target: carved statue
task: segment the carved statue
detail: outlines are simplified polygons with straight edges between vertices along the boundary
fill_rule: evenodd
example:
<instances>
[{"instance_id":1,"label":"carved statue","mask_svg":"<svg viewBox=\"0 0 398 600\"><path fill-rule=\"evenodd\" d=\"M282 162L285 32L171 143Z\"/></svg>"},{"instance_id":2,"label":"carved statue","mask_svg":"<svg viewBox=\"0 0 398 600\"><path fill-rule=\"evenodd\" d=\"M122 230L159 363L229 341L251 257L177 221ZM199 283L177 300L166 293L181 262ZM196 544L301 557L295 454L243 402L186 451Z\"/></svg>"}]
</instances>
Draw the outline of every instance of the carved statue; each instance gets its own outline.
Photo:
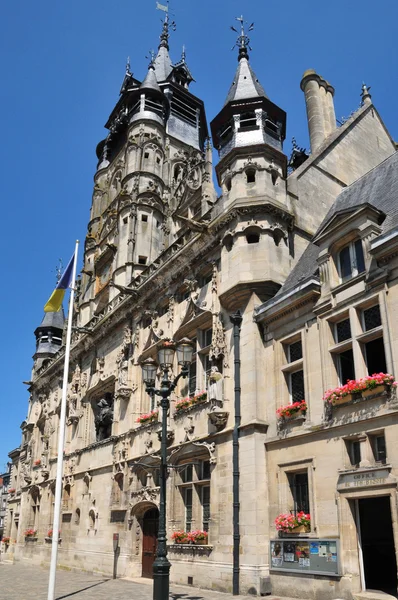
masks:
<instances>
[{"instance_id":1,"label":"carved statue","mask_svg":"<svg viewBox=\"0 0 398 600\"><path fill-rule=\"evenodd\" d=\"M32 480L32 476L30 472L30 468L28 463L26 462L21 464L21 472L22 476L25 481L25 482L29 484Z\"/></svg>"},{"instance_id":2,"label":"carved statue","mask_svg":"<svg viewBox=\"0 0 398 600\"><path fill-rule=\"evenodd\" d=\"M95 418L96 435L97 441L100 441L109 438L111 434L111 429L113 421L113 400L111 394L107 393L105 397L100 400L97 405L98 412Z\"/></svg>"},{"instance_id":3,"label":"carved statue","mask_svg":"<svg viewBox=\"0 0 398 600\"><path fill-rule=\"evenodd\" d=\"M208 396L209 400L217 400L222 401L222 397L223 393L222 388L223 388L222 375L218 370L217 366L211 366L211 372L209 376L208 392Z\"/></svg>"}]
</instances>

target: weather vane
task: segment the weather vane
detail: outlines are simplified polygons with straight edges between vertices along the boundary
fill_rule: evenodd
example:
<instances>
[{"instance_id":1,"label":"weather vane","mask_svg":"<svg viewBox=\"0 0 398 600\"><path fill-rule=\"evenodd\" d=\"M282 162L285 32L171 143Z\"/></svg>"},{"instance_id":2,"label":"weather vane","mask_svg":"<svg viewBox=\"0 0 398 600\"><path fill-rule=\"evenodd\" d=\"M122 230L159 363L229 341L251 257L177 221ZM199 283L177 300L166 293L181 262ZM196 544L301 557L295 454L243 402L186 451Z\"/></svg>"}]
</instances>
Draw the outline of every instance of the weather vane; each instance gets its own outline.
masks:
<instances>
[{"instance_id":1,"label":"weather vane","mask_svg":"<svg viewBox=\"0 0 398 600\"><path fill-rule=\"evenodd\" d=\"M236 17L236 19L240 24L240 33L233 25L230 29L239 34L239 36L235 44L232 48L232 51L235 47L239 47L239 59L244 57L248 58L247 47L251 52L252 48L250 46L250 39L247 34L254 29L254 22L250 24L246 33L244 24L247 23L241 15L240 17Z\"/></svg>"},{"instance_id":2,"label":"weather vane","mask_svg":"<svg viewBox=\"0 0 398 600\"><path fill-rule=\"evenodd\" d=\"M56 265L55 271L56 275L56 279L57 283L59 282L62 276L63 268L63 262L61 258L60 257L58 261L58 265Z\"/></svg>"},{"instance_id":3,"label":"weather vane","mask_svg":"<svg viewBox=\"0 0 398 600\"><path fill-rule=\"evenodd\" d=\"M167 4L165 5L158 2L156 2L156 9L165 12L166 14L164 21L164 26L166 27L170 27L174 32L176 29L176 25L175 21L169 22L170 4L169 0L167 0Z\"/></svg>"},{"instance_id":4,"label":"weather vane","mask_svg":"<svg viewBox=\"0 0 398 600\"><path fill-rule=\"evenodd\" d=\"M149 54L144 57L150 61L150 66L153 66L156 58L156 54L154 50L152 49L150 49L148 53Z\"/></svg>"}]
</instances>

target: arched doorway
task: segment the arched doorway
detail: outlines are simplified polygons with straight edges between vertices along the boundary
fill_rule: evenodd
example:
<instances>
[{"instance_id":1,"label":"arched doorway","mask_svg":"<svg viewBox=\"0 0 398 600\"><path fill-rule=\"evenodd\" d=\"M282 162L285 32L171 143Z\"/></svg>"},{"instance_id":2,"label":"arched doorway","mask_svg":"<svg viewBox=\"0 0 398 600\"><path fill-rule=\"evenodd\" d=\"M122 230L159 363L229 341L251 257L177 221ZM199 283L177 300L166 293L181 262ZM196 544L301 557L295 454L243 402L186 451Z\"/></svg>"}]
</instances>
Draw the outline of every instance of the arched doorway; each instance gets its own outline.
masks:
<instances>
[{"instance_id":1,"label":"arched doorway","mask_svg":"<svg viewBox=\"0 0 398 600\"><path fill-rule=\"evenodd\" d=\"M159 512L157 508L153 508L146 511L143 518L143 534L142 557L142 577L147 578L153 578L153 563L155 559L157 544L159 521Z\"/></svg>"}]
</instances>

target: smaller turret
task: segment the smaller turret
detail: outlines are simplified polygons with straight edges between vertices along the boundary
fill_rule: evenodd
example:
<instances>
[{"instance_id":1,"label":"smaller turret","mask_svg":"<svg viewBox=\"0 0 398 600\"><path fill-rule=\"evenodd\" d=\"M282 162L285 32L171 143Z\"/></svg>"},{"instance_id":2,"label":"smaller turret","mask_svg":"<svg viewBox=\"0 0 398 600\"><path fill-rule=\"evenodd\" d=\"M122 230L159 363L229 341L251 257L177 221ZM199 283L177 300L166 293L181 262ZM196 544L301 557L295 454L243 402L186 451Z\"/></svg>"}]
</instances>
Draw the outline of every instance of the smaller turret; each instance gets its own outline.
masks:
<instances>
[{"instance_id":1,"label":"smaller turret","mask_svg":"<svg viewBox=\"0 0 398 600\"><path fill-rule=\"evenodd\" d=\"M46 312L40 326L36 328L34 334L36 338L36 350L33 358L35 361L35 367L36 369L40 367L45 359L54 356L60 349L62 345L62 338L65 319L62 307L61 310L57 312Z\"/></svg>"},{"instance_id":2,"label":"smaller turret","mask_svg":"<svg viewBox=\"0 0 398 600\"><path fill-rule=\"evenodd\" d=\"M168 119L169 111L169 103L166 97L160 88L157 80L154 63L151 62L146 76L139 88L131 92L131 102L132 108L130 112L130 125L135 122L143 119L150 120L154 120L163 126Z\"/></svg>"}]
</instances>

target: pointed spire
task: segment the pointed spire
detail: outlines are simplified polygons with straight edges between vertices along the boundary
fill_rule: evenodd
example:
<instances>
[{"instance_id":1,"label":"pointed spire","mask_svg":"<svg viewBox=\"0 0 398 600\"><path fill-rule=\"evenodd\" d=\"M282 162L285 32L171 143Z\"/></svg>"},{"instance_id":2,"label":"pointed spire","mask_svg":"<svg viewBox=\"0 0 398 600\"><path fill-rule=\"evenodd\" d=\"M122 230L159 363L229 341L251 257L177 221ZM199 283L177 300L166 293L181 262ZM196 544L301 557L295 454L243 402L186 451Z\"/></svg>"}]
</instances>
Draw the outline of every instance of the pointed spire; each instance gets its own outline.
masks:
<instances>
[{"instance_id":1,"label":"pointed spire","mask_svg":"<svg viewBox=\"0 0 398 600\"><path fill-rule=\"evenodd\" d=\"M362 84L361 99L362 99L361 103L362 107L365 103L370 104L371 102L371 95L369 92L370 88L371 89L370 85L368 88L365 83Z\"/></svg>"},{"instance_id":2,"label":"pointed spire","mask_svg":"<svg viewBox=\"0 0 398 600\"><path fill-rule=\"evenodd\" d=\"M141 90L154 90L158 92L162 93L157 80L154 63L152 59L149 65L148 72L145 78L140 87Z\"/></svg>"},{"instance_id":3,"label":"pointed spire","mask_svg":"<svg viewBox=\"0 0 398 600\"><path fill-rule=\"evenodd\" d=\"M159 82L166 81L172 70L172 62L169 53L169 42L170 28L175 32L176 25L174 21L170 22L168 13L167 12L163 22L162 32L160 36L160 42L157 55L154 62L154 66L157 79Z\"/></svg>"},{"instance_id":4,"label":"pointed spire","mask_svg":"<svg viewBox=\"0 0 398 600\"><path fill-rule=\"evenodd\" d=\"M251 50L250 43L250 39L245 31L244 20L243 16L235 18L240 22L240 33L235 27L231 26L232 30L239 34L237 41L234 47L239 47L238 58L239 64L232 84L229 91L224 106L232 101L259 97L268 98L266 94L249 63L249 55L248 50ZM254 29L254 22L248 27L248 33Z\"/></svg>"}]
</instances>

